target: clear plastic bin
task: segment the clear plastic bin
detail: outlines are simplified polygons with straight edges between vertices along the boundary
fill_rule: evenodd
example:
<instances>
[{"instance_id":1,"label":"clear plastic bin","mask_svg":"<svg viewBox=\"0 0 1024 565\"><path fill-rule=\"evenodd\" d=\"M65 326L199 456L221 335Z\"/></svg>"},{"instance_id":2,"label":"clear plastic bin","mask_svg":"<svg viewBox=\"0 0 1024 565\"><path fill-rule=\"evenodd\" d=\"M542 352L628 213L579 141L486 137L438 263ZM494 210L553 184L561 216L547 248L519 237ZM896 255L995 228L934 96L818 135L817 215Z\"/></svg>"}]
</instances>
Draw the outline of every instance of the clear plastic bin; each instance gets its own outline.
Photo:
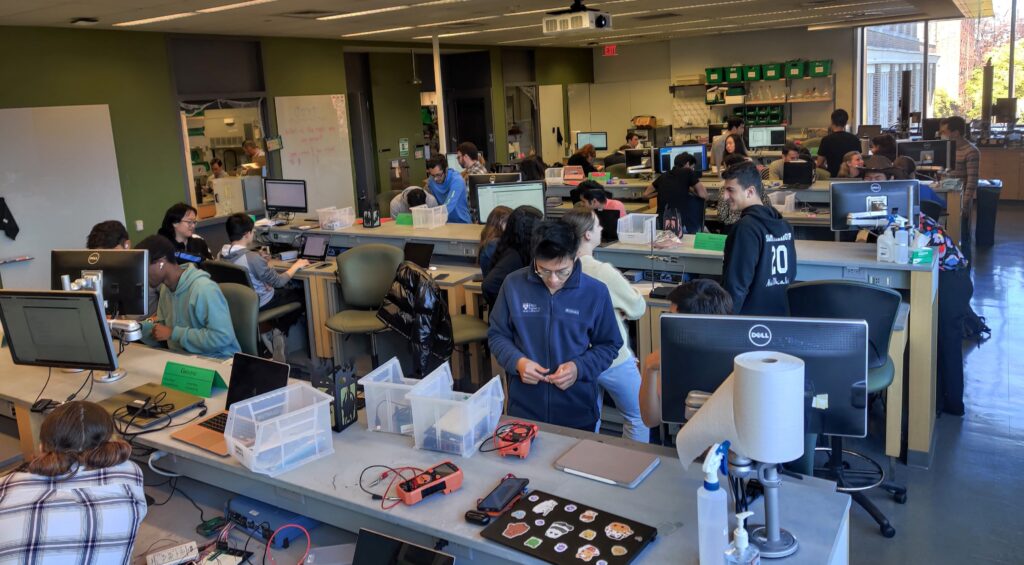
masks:
<instances>
[{"instance_id":1,"label":"clear plastic bin","mask_svg":"<svg viewBox=\"0 0 1024 565\"><path fill-rule=\"evenodd\" d=\"M418 389L409 393L412 403L415 445L418 449L426 449L469 457L475 453L480 443L490 436L498 424L503 407L504 393L500 377L496 376L473 395L458 392L440 390L438 380L431 385L432 390Z\"/></svg>"},{"instance_id":2,"label":"clear plastic bin","mask_svg":"<svg viewBox=\"0 0 1024 565\"><path fill-rule=\"evenodd\" d=\"M411 402L407 397L410 391L418 389L444 391L452 391L453 379L447 363L420 380L404 378L398 358L393 358L362 378L358 382L364 389L367 427L371 431L395 433L413 436L413 420ZM436 387L430 383L437 381Z\"/></svg>"},{"instance_id":3,"label":"clear plastic bin","mask_svg":"<svg viewBox=\"0 0 1024 565\"><path fill-rule=\"evenodd\" d=\"M417 206L411 208L414 229L434 229L444 226L447 222L447 207L443 205L428 208L425 204Z\"/></svg>"},{"instance_id":4,"label":"clear plastic bin","mask_svg":"<svg viewBox=\"0 0 1024 565\"><path fill-rule=\"evenodd\" d=\"M652 242L656 229L657 214L649 214L631 213L619 219L617 228L619 241L626 243L649 244Z\"/></svg>"},{"instance_id":5,"label":"clear plastic bin","mask_svg":"<svg viewBox=\"0 0 1024 565\"><path fill-rule=\"evenodd\" d=\"M306 384L293 384L280 389L239 402L231 406L225 430L225 437L229 451L245 466L254 472L274 476L334 452L330 418L330 396L317 390Z\"/></svg>"},{"instance_id":6,"label":"clear plastic bin","mask_svg":"<svg viewBox=\"0 0 1024 565\"><path fill-rule=\"evenodd\" d=\"M327 230L339 230L353 225L355 220L355 215L353 207L347 207L339 209L335 207L317 209L318 219L320 225L320 229Z\"/></svg>"},{"instance_id":7,"label":"clear plastic bin","mask_svg":"<svg viewBox=\"0 0 1024 565\"><path fill-rule=\"evenodd\" d=\"M561 183L563 179L563 167L550 167L545 170L545 181L550 182Z\"/></svg>"}]
</instances>

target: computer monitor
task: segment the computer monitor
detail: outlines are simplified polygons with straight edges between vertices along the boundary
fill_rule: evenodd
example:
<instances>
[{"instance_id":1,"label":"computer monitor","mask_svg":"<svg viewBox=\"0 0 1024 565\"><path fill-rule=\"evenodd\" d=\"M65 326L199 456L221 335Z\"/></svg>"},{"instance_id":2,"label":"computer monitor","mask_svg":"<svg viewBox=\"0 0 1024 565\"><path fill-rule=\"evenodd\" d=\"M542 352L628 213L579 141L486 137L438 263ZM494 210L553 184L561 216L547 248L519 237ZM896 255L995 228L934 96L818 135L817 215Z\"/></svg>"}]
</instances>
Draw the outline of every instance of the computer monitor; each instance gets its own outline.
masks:
<instances>
[{"instance_id":1,"label":"computer monitor","mask_svg":"<svg viewBox=\"0 0 1024 565\"><path fill-rule=\"evenodd\" d=\"M264 179L264 195L267 213L274 214L278 212L307 212L307 203L306 182L301 180Z\"/></svg>"},{"instance_id":2,"label":"computer monitor","mask_svg":"<svg viewBox=\"0 0 1024 565\"><path fill-rule=\"evenodd\" d=\"M954 140L924 140L920 141L900 140L897 143L897 155L906 156L914 160L918 167L928 167L942 169L951 168L950 164L954 162Z\"/></svg>"},{"instance_id":3,"label":"computer monitor","mask_svg":"<svg viewBox=\"0 0 1024 565\"><path fill-rule=\"evenodd\" d=\"M673 168L675 157L682 153L689 153L694 156L697 162L697 170L702 172L708 170L707 148L704 144L681 145L680 146L664 147L658 149L658 157L657 164L659 173L663 173L667 172Z\"/></svg>"},{"instance_id":4,"label":"computer monitor","mask_svg":"<svg viewBox=\"0 0 1024 565\"><path fill-rule=\"evenodd\" d=\"M56 290L63 290L62 276L66 275L73 282L93 273L99 273L102 277L102 296L105 302L105 311L112 316L144 316L148 314L148 267L148 250L89 250L51 250L51 289Z\"/></svg>"},{"instance_id":5,"label":"computer monitor","mask_svg":"<svg viewBox=\"0 0 1024 565\"><path fill-rule=\"evenodd\" d=\"M46 291L0 290L0 318L10 349L12 359L15 364L63 368L75 368L100 371L113 371L117 369L117 357L111 339L106 317L97 293L89 291Z\"/></svg>"},{"instance_id":6,"label":"computer monitor","mask_svg":"<svg viewBox=\"0 0 1024 565\"><path fill-rule=\"evenodd\" d=\"M596 210L595 213L602 228L601 239L601 243L612 243L618 241L618 221L620 218L618 210Z\"/></svg>"},{"instance_id":7,"label":"computer monitor","mask_svg":"<svg viewBox=\"0 0 1024 565\"><path fill-rule=\"evenodd\" d=\"M935 140L940 139L938 132L940 127L941 118L926 118L921 121L922 137L923 140Z\"/></svg>"},{"instance_id":8,"label":"computer monitor","mask_svg":"<svg viewBox=\"0 0 1024 565\"><path fill-rule=\"evenodd\" d=\"M446 156L449 168L461 173L464 169L459 162L457 153L447 153Z\"/></svg>"},{"instance_id":9,"label":"computer monitor","mask_svg":"<svg viewBox=\"0 0 1024 565\"><path fill-rule=\"evenodd\" d=\"M431 549L365 529L360 529L353 558L352 565L453 565L455 560L453 556Z\"/></svg>"},{"instance_id":10,"label":"computer monitor","mask_svg":"<svg viewBox=\"0 0 1024 565\"><path fill-rule=\"evenodd\" d=\"M758 149L784 146L786 141L786 126L756 126L748 128L748 147L751 149Z\"/></svg>"},{"instance_id":11,"label":"computer monitor","mask_svg":"<svg viewBox=\"0 0 1024 565\"><path fill-rule=\"evenodd\" d=\"M830 201L831 231L844 231L875 227L870 224L870 220L866 220L866 224L850 224L848 218L850 213L876 212L880 215L890 214L895 209L896 214L909 219L912 225L917 225L917 217L920 207L919 183L915 180L894 180L886 181L831 182L829 193Z\"/></svg>"},{"instance_id":12,"label":"computer monitor","mask_svg":"<svg viewBox=\"0 0 1024 565\"><path fill-rule=\"evenodd\" d=\"M521 173L492 173L480 175L468 175L466 179L471 216L475 222L486 222L487 215L480 216L479 212L479 206L477 191L477 187L482 184L509 183L519 182L522 180Z\"/></svg>"},{"instance_id":13,"label":"computer monitor","mask_svg":"<svg viewBox=\"0 0 1024 565\"><path fill-rule=\"evenodd\" d=\"M532 206L543 213L545 209L545 189L543 181L531 182L487 184L479 184L475 189L480 221L485 221L491 212L496 206L503 205L513 209L523 205Z\"/></svg>"},{"instance_id":14,"label":"computer monitor","mask_svg":"<svg viewBox=\"0 0 1024 565\"><path fill-rule=\"evenodd\" d=\"M404 245L404 259L413 263L424 269L429 268L434 248L434 244L426 243L406 242Z\"/></svg>"},{"instance_id":15,"label":"computer monitor","mask_svg":"<svg viewBox=\"0 0 1024 565\"><path fill-rule=\"evenodd\" d=\"M629 149L625 150L626 161L625 163L628 168L653 169L654 165L653 160L653 156L656 149L652 148L646 148L642 149Z\"/></svg>"},{"instance_id":16,"label":"computer monitor","mask_svg":"<svg viewBox=\"0 0 1024 565\"><path fill-rule=\"evenodd\" d=\"M580 148L588 144L593 145L596 150L608 150L608 139L607 132L578 132L577 137L577 147Z\"/></svg>"},{"instance_id":17,"label":"computer monitor","mask_svg":"<svg viewBox=\"0 0 1024 565\"><path fill-rule=\"evenodd\" d=\"M867 138L869 139L879 135L882 133L882 129L881 125L862 125L858 126L857 137L862 138Z\"/></svg>"},{"instance_id":18,"label":"computer monitor","mask_svg":"<svg viewBox=\"0 0 1024 565\"><path fill-rule=\"evenodd\" d=\"M812 185L814 180L814 175L816 167L814 163L810 161L800 160L783 163L783 176L782 181L785 186L808 187Z\"/></svg>"},{"instance_id":19,"label":"computer monitor","mask_svg":"<svg viewBox=\"0 0 1024 565\"><path fill-rule=\"evenodd\" d=\"M867 430L867 412L868 326L866 321L799 318L665 314L660 318L661 336L661 380L662 418L665 422L682 423L685 418L685 400L690 391L714 392L733 371L735 356L752 351L771 351L789 354L802 359L805 365L805 432L864 438Z\"/></svg>"}]
</instances>

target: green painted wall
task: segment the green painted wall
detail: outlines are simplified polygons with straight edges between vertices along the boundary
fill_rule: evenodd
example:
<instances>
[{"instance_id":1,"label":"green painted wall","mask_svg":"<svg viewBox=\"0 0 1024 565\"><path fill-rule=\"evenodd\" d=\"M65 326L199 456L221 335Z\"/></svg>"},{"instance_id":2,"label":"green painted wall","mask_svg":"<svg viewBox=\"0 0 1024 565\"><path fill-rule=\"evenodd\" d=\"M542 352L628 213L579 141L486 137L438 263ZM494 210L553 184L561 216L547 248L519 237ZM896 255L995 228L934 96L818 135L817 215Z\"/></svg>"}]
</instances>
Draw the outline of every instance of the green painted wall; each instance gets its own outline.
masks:
<instances>
[{"instance_id":1,"label":"green painted wall","mask_svg":"<svg viewBox=\"0 0 1024 565\"><path fill-rule=\"evenodd\" d=\"M76 30L49 28L0 27L0 53L6 54L0 68L0 108L101 104L109 105L116 156L127 224L134 240L155 232L168 206L187 197L179 119L173 94L164 33ZM134 220L145 221L144 233L135 233Z\"/></svg>"},{"instance_id":2,"label":"green painted wall","mask_svg":"<svg viewBox=\"0 0 1024 565\"><path fill-rule=\"evenodd\" d=\"M505 91L503 78L501 48L489 48L490 59L492 124L496 157L490 160L494 162L508 162L509 158L508 152L505 99Z\"/></svg>"},{"instance_id":3,"label":"green painted wall","mask_svg":"<svg viewBox=\"0 0 1024 565\"><path fill-rule=\"evenodd\" d=\"M591 49L561 48L538 48L535 52L535 80L539 85L590 83L594 82L593 55Z\"/></svg>"},{"instance_id":4,"label":"green painted wall","mask_svg":"<svg viewBox=\"0 0 1024 565\"><path fill-rule=\"evenodd\" d=\"M401 158L399 151L399 138L409 138L409 185L420 185L426 175L423 160L414 159L415 146L424 142L421 122L419 86L411 83L413 73L411 57L407 54L389 53L369 53L369 62L375 135L377 147L377 165L380 189L384 194L390 190L390 160Z\"/></svg>"}]
</instances>

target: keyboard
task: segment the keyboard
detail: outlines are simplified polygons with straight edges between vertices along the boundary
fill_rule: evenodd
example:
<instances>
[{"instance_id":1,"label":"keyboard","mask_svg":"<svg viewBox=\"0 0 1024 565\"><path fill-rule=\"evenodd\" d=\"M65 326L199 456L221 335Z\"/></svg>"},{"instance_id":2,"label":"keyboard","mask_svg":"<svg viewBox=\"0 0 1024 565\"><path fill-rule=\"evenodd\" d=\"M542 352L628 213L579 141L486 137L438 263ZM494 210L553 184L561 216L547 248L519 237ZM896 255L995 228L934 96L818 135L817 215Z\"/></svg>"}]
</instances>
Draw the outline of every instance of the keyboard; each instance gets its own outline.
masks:
<instances>
[{"instance_id":1,"label":"keyboard","mask_svg":"<svg viewBox=\"0 0 1024 565\"><path fill-rule=\"evenodd\" d=\"M225 431L228 413L224 412L206 420L200 423L200 426L222 433Z\"/></svg>"}]
</instances>

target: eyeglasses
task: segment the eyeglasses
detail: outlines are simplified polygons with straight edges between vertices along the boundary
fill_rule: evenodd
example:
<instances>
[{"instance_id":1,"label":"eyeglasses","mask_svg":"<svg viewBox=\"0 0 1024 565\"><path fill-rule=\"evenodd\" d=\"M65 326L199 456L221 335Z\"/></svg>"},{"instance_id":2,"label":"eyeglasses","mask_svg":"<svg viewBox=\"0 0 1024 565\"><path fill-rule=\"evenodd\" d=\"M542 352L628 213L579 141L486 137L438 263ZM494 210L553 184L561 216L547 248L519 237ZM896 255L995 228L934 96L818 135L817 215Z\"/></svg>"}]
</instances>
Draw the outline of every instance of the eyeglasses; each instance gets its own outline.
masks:
<instances>
[{"instance_id":1,"label":"eyeglasses","mask_svg":"<svg viewBox=\"0 0 1024 565\"><path fill-rule=\"evenodd\" d=\"M194 227L197 223L197 221L195 220L181 220L180 223L190 226Z\"/></svg>"},{"instance_id":2,"label":"eyeglasses","mask_svg":"<svg viewBox=\"0 0 1024 565\"><path fill-rule=\"evenodd\" d=\"M573 266L558 270L551 270L539 268L538 269L535 264L535 272L541 279L547 279L554 277L560 280L565 280L569 278L573 271Z\"/></svg>"},{"instance_id":3,"label":"eyeglasses","mask_svg":"<svg viewBox=\"0 0 1024 565\"><path fill-rule=\"evenodd\" d=\"M446 171L442 170L442 171L436 174L431 174L430 176L434 179L440 181L444 179L446 175Z\"/></svg>"}]
</instances>

